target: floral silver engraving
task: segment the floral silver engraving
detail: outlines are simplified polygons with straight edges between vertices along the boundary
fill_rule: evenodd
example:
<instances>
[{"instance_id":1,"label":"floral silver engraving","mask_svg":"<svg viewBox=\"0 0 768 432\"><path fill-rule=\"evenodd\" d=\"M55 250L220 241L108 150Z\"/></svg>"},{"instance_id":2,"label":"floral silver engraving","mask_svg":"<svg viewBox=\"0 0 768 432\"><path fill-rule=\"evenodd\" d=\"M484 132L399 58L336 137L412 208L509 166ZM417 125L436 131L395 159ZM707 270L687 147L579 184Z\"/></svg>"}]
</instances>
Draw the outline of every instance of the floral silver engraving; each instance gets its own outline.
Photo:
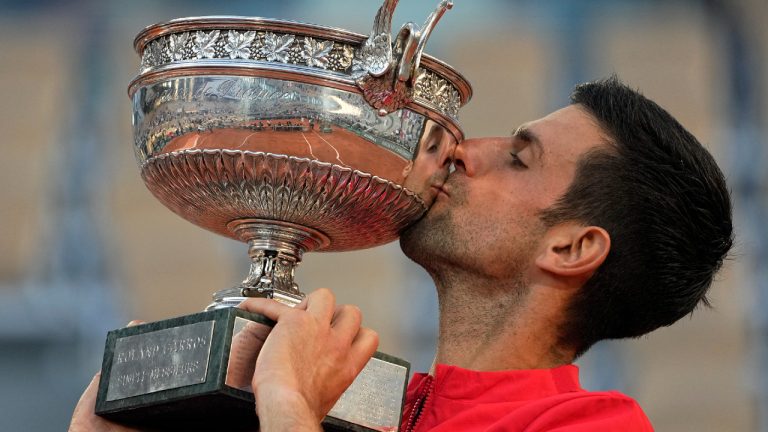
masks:
<instances>
[{"instance_id":1,"label":"floral silver engraving","mask_svg":"<svg viewBox=\"0 0 768 432\"><path fill-rule=\"evenodd\" d=\"M192 61L200 59L234 59L258 62L274 62L288 64L296 64L340 74L363 84L362 91L374 107L392 112L413 101L427 104L452 118L456 118L462 102L459 91L450 81L431 71L422 67L417 68L412 84L392 86L394 69L384 55L389 51L381 44L388 39L382 34L375 36L356 47L355 45L312 37L270 32L242 31L231 29L215 29L217 30L183 32L165 35L149 42L141 53L141 73L171 63ZM384 76L376 77L373 72L388 71Z\"/></svg>"},{"instance_id":2,"label":"floral silver engraving","mask_svg":"<svg viewBox=\"0 0 768 432\"><path fill-rule=\"evenodd\" d=\"M195 42L193 51L197 59L212 58L216 58L216 43L220 35L220 30L214 30L207 33L202 31L197 31L195 34Z\"/></svg>"},{"instance_id":3,"label":"floral silver engraving","mask_svg":"<svg viewBox=\"0 0 768 432\"><path fill-rule=\"evenodd\" d=\"M303 48L301 52L301 56L305 61L308 66L314 66L326 69L328 64L328 55L334 47L333 41L319 41L310 37L305 37L304 39Z\"/></svg>"},{"instance_id":4,"label":"floral silver engraving","mask_svg":"<svg viewBox=\"0 0 768 432\"><path fill-rule=\"evenodd\" d=\"M235 59L239 58L248 59L251 57L251 49L250 47L256 36L256 31L248 31L244 33L231 30L228 32L227 41L224 48L227 53L228 53L230 58Z\"/></svg>"},{"instance_id":5,"label":"floral silver engraving","mask_svg":"<svg viewBox=\"0 0 768 432\"><path fill-rule=\"evenodd\" d=\"M330 66L337 70L348 70L353 63L354 55L354 50L351 46L347 45L341 45L337 44L337 49L329 55L330 60L329 62Z\"/></svg>"},{"instance_id":6,"label":"floral silver engraving","mask_svg":"<svg viewBox=\"0 0 768 432\"><path fill-rule=\"evenodd\" d=\"M185 51L187 42L190 38L190 33L180 33L171 35L169 39L169 44L170 58L174 61L184 60L185 55Z\"/></svg>"},{"instance_id":7,"label":"floral silver engraving","mask_svg":"<svg viewBox=\"0 0 768 432\"><path fill-rule=\"evenodd\" d=\"M142 73L147 70L152 66L152 60L150 57L150 50L145 48L143 52L141 53L140 68L140 72L143 72Z\"/></svg>"},{"instance_id":8,"label":"floral silver engraving","mask_svg":"<svg viewBox=\"0 0 768 432\"><path fill-rule=\"evenodd\" d=\"M151 61L162 63L167 61L163 54L165 42L164 40L156 40L151 43L149 47Z\"/></svg>"},{"instance_id":9,"label":"floral silver engraving","mask_svg":"<svg viewBox=\"0 0 768 432\"><path fill-rule=\"evenodd\" d=\"M447 80L432 72L421 69L415 83L415 87L414 98L418 99L430 104L453 117L457 117L461 102L460 95L453 85Z\"/></svg>"},{"instance_id":10,"label":"floral silver engraving","mask_svg":"<svg viewBox=\"0 0 768 432\"><path fill-rule=\"evenodd\" d=\"M279 35L269 32L265 32L263 40L263 45L259 49L259 53L265 56L266 60L272 62L276 61L278 62L287 63L289 58L290 51L288 49L293 43L295 39L294 35L287 34Z\"/></svg>"}]
</instances>

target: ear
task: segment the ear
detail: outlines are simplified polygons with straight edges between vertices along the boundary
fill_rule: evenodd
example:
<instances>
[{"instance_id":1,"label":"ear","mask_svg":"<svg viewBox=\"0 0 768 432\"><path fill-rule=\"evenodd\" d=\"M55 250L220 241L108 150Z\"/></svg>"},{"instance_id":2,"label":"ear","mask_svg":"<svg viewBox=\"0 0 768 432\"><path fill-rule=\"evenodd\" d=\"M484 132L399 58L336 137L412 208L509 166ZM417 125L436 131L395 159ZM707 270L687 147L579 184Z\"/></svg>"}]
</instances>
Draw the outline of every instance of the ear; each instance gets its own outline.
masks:
<instances>
[{"instance_id":1,"label":"ear","mask_svg":"<svg viewBox=\"0 0 768 432\"><path fill-rule=\"evenodd\" d=\"M575 223L563 223L550 228L544 237L544 248L536 258L535 263L540 269L553 274L565 277L577 277L587 280L606 259L610 249L610 236L605 229L595 226L585 226Z\"/></svg>"}]
</instances>

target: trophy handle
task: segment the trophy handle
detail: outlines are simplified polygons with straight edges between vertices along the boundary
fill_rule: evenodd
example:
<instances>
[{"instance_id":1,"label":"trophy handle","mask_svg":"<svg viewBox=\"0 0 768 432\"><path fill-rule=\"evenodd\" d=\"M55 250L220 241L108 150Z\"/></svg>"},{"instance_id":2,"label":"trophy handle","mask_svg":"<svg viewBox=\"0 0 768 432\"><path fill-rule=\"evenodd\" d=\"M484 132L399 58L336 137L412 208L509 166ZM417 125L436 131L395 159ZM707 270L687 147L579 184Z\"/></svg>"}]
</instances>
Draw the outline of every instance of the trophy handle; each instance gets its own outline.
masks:
<instances>
[{"instance_id":1,"label":"trophy handle","mask_svg":"<svg viewBox=\"0 0 768 432\"><path fill-rule=\"evenodd\" d=\"M415 83L422 53L433 30L446 11L453 7L453 2L449 0L442 0L435 10L428 18L422 28L411 22L404 24L398 33L393 52L391 40L391 19L398 0L386 0L376 17L372 31L357 55L363 74L357 78L356 82L367 102L383 116L400 109L412 102ZM396 71L391 70L394 64Z\"/></svg>"},{"instance_id":2,"label":"trophy handle","mask_svg":"<svg viewBox=\"0 0 768 432\"><path fill-rule=\"evenodd\" d=\"M330 241L326 235L311 228L281 221L261 219L240 219L229 223L228 228L243 241L249 244L248 253L252 260L248 277L238 286L218 291L213 296L213 303L207 307L205 311L236 306L248 297L259 297L270 298L290 306L298 305L305 296L294 281L294 270L301 260L304 252L320 249L329 245Z\"/></svg>"},{"instance_id":3,"label":"trophy handle","mask_svg":"<svg viewBox=\"0 0 768 432\"><path fill-rule=\"evenodd\" d=\"M369 37L362 46L360 56L362 63L363 69L372 76L379 77L385 74L391 69L393 61L391 34L392 21L392 17L399 0L386 0L380 8L375 18L373 27Z\"/></svg>"},{"instance_id":4,"label":"trophy handle","mask_svg":"<svg viewBox=\"0 0 768 432\"><path fill-rule=\"evenodd\" d=\"M404 82L408 82L411 86L416 77L416 72L420 64L421 57L425 48L427 42L434 28L447 10L452 9L454 3L449 0L442 0L436 9L427 19L421 29L411 22L405 24L402 28L398 36L398 40L404 37L406 41L399 63L397 76L399 81Z\"/></svg>"}]
</instances>

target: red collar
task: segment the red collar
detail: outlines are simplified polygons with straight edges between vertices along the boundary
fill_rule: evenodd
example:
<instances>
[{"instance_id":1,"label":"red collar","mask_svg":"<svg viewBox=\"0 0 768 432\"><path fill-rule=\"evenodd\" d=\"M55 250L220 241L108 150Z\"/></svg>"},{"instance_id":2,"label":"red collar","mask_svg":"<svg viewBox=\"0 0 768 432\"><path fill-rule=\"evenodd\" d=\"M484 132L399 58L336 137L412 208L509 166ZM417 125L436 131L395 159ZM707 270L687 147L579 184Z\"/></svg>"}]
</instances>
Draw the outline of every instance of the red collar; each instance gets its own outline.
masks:
<instances>
[{"instance_id":1,"label":"red collar","mask_svg":"<svg viewBox=\"0 0 768 432\"><path fill-rule=\"evenodd\" d=\"M433 392L440 397L457 400L466 399L478 402L518 401L535 399L568 392L581 391L578 379L578 367L574 365L569 365L548 369L514 370L484 372L465 369L455 366L438 364L435 371ZM416 373L413 378L409 387L409 393L417 391L428 375L424 373Z\"/></svg>"}]
</instances>

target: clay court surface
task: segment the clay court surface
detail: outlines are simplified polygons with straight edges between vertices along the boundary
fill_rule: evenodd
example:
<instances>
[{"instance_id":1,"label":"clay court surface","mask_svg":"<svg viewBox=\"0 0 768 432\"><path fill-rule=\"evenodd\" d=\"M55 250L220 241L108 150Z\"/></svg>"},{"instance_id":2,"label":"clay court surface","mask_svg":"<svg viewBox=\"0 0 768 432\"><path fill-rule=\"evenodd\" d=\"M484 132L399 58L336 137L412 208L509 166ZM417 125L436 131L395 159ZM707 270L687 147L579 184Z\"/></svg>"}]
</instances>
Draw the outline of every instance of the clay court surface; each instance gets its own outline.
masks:
<instances>
[{"instance_id":1,"label":"clay court surface","mask_svg":"<svg viewBox=\"0 0 768 432\"><path fill-rule=\"evenodd\" d=\"M212 131L187 133L170 141L163 150L164 153L188 149L224 149L283 154L326 162L356 169L401 184L404 180L403 173L408 161L390 151L369 142L365 139L341 127L331 125L331 130L321 131L317 124L310 128L308 119L282 119L278 122L273 120L269 126L266 121L261 121L262 130L251 130L228 128L217 129ZM272 130L279 123L284 130ZM287 125L289 120L293 127L289 131Z\"/></svg>"}]
</instances>

